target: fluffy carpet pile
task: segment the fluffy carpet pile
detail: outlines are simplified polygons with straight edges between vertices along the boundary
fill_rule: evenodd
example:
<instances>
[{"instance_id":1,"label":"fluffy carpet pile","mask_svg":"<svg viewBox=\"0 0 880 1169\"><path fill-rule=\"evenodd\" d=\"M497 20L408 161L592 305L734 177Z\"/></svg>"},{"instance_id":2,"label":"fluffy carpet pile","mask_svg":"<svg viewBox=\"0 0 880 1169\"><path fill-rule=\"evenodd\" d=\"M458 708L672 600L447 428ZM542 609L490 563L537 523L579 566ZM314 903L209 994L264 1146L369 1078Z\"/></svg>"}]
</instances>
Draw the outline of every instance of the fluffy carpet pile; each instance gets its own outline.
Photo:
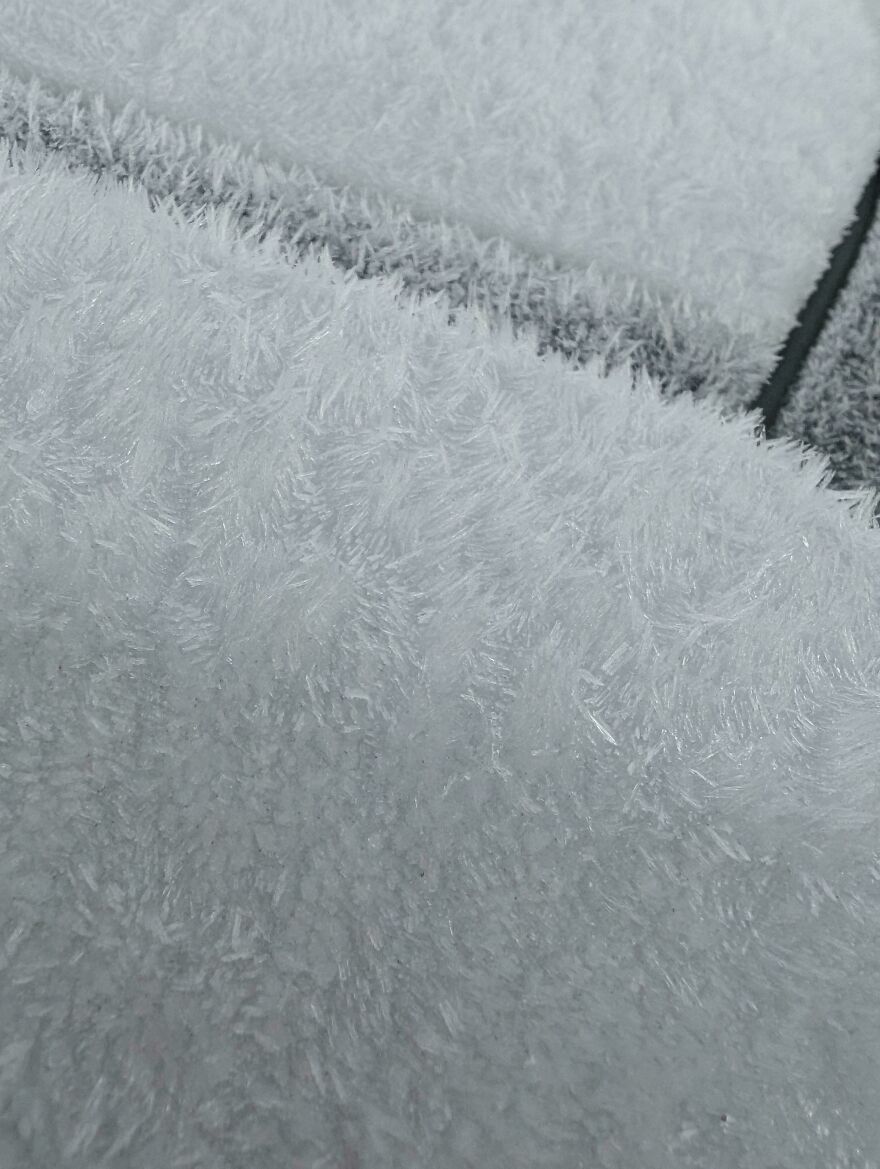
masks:
<instances>
[{"instance_id":1,"label":"fluffy carpet pile","mask_svg":"<svg viewBox=\"0 0 880 1169\"><path fill-rule=\"evenodd\" d=\"M880 1163L880 841L880 546L875 491L833 491L826 458L789 440L766 441L745 409L849 215L879 143L864 103L880 95L880 43L857 3L743 4L701 16L684 3L599 3L594 23L578 4L452 4L266 3L263 22L232 3L0 2L0 587L0 1168L49 1169L875 1169ZM670 126L704 144L707 171L663 161ZM400 205L319 187L310 165L392 193ZM232 139L269 143L276 165L200 139L211 120ZM339 264L343 223L355 221L360 199L360 263ZM626 144L646 106L644 86L665 97L637 149ZM570 85L592 76L597 114L578 120ZM713 145L722 130L739 143L765 128L741 158ZM523 97L514 51L545 83ZM578 335L568 353L546 350L565 319ZM627 95L649 48L657 57L641 91ZM738 77L760 44L775 66ZM490 207L505 244L480 245ZM531 321L506 310L541 299ZM462 226L430 225L444 207ZM109 95L83 104L76 86Z\"/></svg>"}]
</instances>

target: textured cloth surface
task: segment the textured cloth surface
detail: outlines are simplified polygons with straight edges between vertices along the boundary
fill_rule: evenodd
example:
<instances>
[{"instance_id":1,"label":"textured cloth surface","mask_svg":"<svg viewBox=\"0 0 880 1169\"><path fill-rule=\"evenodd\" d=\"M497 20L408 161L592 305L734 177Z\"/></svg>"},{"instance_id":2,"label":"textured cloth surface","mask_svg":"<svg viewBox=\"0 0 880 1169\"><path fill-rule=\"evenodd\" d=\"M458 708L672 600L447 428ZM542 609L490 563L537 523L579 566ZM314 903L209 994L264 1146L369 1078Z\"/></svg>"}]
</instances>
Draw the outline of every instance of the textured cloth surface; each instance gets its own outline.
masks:
<instances>
[{"instance_id":1,"label":"textured cloth surface","mask_svg":"<svg viewBox=\"0 0 880 1169\"><path fill-rule=\"evenodd\" d=\"M488 244L470 230L479 201L450 228L407 213L404 183L462 145L451 135L414 171L402 158L425 128L399 111L378 190L346 192L289 159L258 161L161 119L210 116L229 139L257 137L258 100L237 115L229 99L255 61L282 79L293 18L244 22L230 4L0 3L0 372L0 1168L409 1169L876 1169L880 1165L878 972L880 924L880 529L869 524L876 496L831 490L824 460L787 442L764 442L741 411L843 223L868 171L869 140L822 103L830 92L858 121L875 86L873 40L860 5L742 6L743 26L722 18L729 69L759 43L791 69L711 114L744 149L733 170L756 174L745 131L780 115L770 96L820 121L783 162L812 192L809 226L764 232L780 195L746 179L700 202L695 163L677 195L741 275L724 289L704 263L691 289L673 254L625 239L626 264L558 270L555 240ZM338 2L332 29L310 25L315 66L354 53L352 119L374 93L369 32L348 35L342 17L376 7ZM522 17L540 60L572 60L598 37L560 3L556 21ZM667 24L693 38L683 6L627 4L645 50ZM511 188L502 235L534 229L539 183ZM608 182L631 203L616 232L644 228L625 164ZM771 279L748 307L756 247L772 253ZM203 112L170 107L185 76ZM637 54L619 35L610 44L634 79ZM99 88L102 59L112 103L64 87ZM448 5L449 24L475 18L469 5ZM297 106L275 123L295 137ZM178 46L209 25L189 59ZM479 99L505 120L491 85ZM606 133L606 171L622 155Z\"/></svg>"},{"instance_id":2,"label":"textured cloth surface","mask_svg":"<svg viewBox=\"0 0 880 1169\"><path fill-rule=\"evenodd\" d=\"M12 1165L341 1165L656 1166L875 1165L880 1133L863 1088L879 1078L876 985L880 532L819 483L821 467L784 446L756 445L747 419L723 423L707 404L661 401L648 381L569 368L467 312L450 327L442 303L406 307L399 286L350 279L322 257L290 267L278 252L236 242L225 217L198 227L149 208L142 194L70 175L51 157L16 159L2 178L3 320L2 832L4 951L1 1151Z\"/></svg>"},{"instance_id":3,"label":"textured cloth surface","mask_svg":"<svg viewBox=\"0 0 880 1169\"><path fill-rule=\"evenodd\" d=\"M832 485L845 489L864 485L880 488L880 221L875 221L848 282L779 417L777 434L798 436L828 456L835 473Z\"/></svg>"},{"instance_id":4,"label":"textured cloth surface","mask_svg":"<svg viewBox=\"0 0 880 1169\"><path fill-rule=\"evenodd\" d=\"M148 10L130 0L3 0L0 9L0 61L25 82L35 75L64 99L72 86L105 96L118 113L127 103L196 130L204 126L232 145L260 143L270 169L295 179L275 185L269 206L284 205L293 231L325 239L334 258L366 275L397 270L411 284L445 289L454 305L465 297L536 331L538 342L582 361L602 351L643 364L665 391L714 398L725 413L755 404L789 327L841 232L867 168L880 147L880 12L875 0L847 0L831 9L815 0L680 11L678 4L602 2L585 15L579 5L534 6L291 3L273 0L243 9L231 0L151 3ZM846 363L820 387L808 377L796 384L775 433L810 442L830 458L837 487L880 486L873 404L876 382ZM170 179L164 139L152 160L133 150L132 135L109 114L92 127L88 164L120 173L133 164L145 186ZM178 193L200 198L190 177L200 151L179 151ZM0 133L22 134L22 119L7 75L0 98L11 121ZM499 239L500 252L477 246L471 232ZM514 273L502 254L508 243L523 255ZM332 189L335 203L316 225L314 200L325 206ZM456 225L443 237L431 221L440 215ZM206 178L201 196L229 198ZM103 157L114 137L121 153Z\"/></svg>"},{"instance_id":5,"label":"textured cloth surface","mask_svg":"<svg viewBox=\"0 0 880 1169\"><path fill-rule=\"evenodd\" d=\"M734 5L604 0L585 11L580 3L495 0L352 2L269 0L245 7L236 0L161 0L145 9L140 0L5 0L0 6L0 58L11 68L103 93L119 108L130 98L157 114L202 126L229 141L262 148L280 164L306 163L335 183L349 183L396 198L423 218L446 217L572 267L595 266L620 286L632 281L671 301L683 295L731 332L737 350L771 370L774 347L787 332L845 225L880 146L880 41L858 0L770 0L740 0ZM676 325L701 327L687 305L668 306ZM741 378L727 392L746 392Z\"/></svg>"}]
</instances>

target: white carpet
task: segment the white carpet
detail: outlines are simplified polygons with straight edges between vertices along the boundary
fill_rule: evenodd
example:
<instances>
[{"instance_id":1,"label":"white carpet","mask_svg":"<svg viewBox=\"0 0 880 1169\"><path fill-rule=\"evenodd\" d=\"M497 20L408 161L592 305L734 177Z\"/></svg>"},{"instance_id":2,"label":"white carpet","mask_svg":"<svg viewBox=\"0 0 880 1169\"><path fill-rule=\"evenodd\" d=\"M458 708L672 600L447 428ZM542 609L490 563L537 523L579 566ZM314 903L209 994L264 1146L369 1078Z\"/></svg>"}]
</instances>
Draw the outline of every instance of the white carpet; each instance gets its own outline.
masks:
<instances>
[{"instance_id":1,"label":"white carpet","mask_svg":"<svg viewBox=\"0 0 880 1169\"><path fill-rule=\"evenodd\" d=\"M152 210L145 189L68 171L64 141L1 159L0 192L0 1158L1 1169L411 1169L875 1169L880 1164L878 971L880 891L880 537L869 492L833 493L820 457L755 438L753 417L722 417L716 401L664 400L650 377L569 364L474 309L450 324L445 299L411 301L398 278L356 279L314 253L294 265L276 237L246 240L227 211L190 224L168 199ZM741 352L772 352L863 182L867 149L852 123L874 83L872 42L859 6L757 6L722 51L745 61L758 42L788 62L789 143L835 92L809 150L778 148L812 199L777 232L783 196L726 162L730 220L706 215L703 254L724 242L741 277L720 283L706 261L691 274L646 221L642 249L629 240L632 280L650 291L661 268L678 287L679 325L701 343L684 303L690 292ZM233 96L251 60L270 63L269 81L287 77L280 24L238 20L231 4L163 5L0 3L0 62L36 60L56 84L92 83L103 56L109 91L169 96L174 76L234 135L263 135ZM597 30L522 16L535 54L572 62ZM643 57L663 29L690 29L683 5L639 5ZM525 178L497 212L505 233L536 228ZM211 13L213 24L187 68L173 47ZM447 140L420 167L388 153L384 167L436 178ZM741 103L710 115L745 140L746 82ZM313 28L299 62L332 54ZM757 249L774 258L751 301ZM755 98L753 126L780 115ZM369 36L351 37L369 74ZM750 312L761 329L736 333Z\"/></svg>"},{"instance_id":2,"label":"white carpet","mask_svg":"<svg viewBox=\"0 0 880 1169\"><path fill-rule=\"evenodd\" d=\"M464 221L481 236L497 236L573 267L593 265L623 288L629 280L672 298L683 292L763 359L769 374L774 345L783 339L844 228L880 146L880 37L858 0L738 0L734 3L686 4L678 0L600 0L585 8L580 0L457 0L437 5L433 0L260 0L256 5L224 0L0 0L0 60L70 87L100 90L119 107L132 98L146 109L261 151L274 162L307 164L331 182L351 184L399 199L416 215Z\"/></svg>"}]
</instances>

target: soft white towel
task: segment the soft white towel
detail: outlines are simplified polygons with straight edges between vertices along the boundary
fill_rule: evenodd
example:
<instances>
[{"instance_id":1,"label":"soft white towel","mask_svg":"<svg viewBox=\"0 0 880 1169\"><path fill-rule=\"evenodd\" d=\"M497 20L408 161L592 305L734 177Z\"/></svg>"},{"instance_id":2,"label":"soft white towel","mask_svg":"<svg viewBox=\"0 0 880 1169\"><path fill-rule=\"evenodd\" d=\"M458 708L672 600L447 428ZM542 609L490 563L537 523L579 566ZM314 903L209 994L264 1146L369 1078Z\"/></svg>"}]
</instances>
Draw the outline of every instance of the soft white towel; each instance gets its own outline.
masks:
<instances>
[{"instance_id":1,"label":"soft white towel","mask_svg":"<svg viewBox=\"0 0 880 1169\"><path fill-rule=\"evenodd\" d=\"M0 204L0 1166L135 1169L163 1167L587 1169L867 1169L880 1163L880 1020L877 1009L880 543L871 494L831 492L820 456L755 436L754 417L722 413L718 400L664 399L652 378L597 360L578 369L474 308L449 321L445 297L411 299L398 276L359 281L314 251L293 264L279 234L242 240L239 220L212 207L194 224L169 200L70 170L62 141L2 160ZM1 3L0 58L11 67L34 61L60 85L96 84L102 60L108 92L227 127L234 137L305 134L341 165L347 138L357 179L440 180L445 151L450 211L470 196L454 165L459 138L424 145L436 72L411 116L385 92L394 130L355 141L356 119L369 108L378 25L396 48L419 41L392 5L278 5L262 22L231 4L74 3ZM727 210L708 194L696 214L736 275L725 283L685 229L665 252L663 199L694 205L656 156L656 202L632 200L625 266L684 332L688 292L745 365L773 352L862 181L866 142L846 129L875 84L871 34L856 6L804 2L694 18L717 71L763 44L781 68L793 136L777 142L783 175L764 165L773 133L704 181L727 190ZM521 9L523 49L560 72L529 100L471 86L456 130L463 135L473 101L537 151L552 117L542 100L568 100L578 52L608 36L607 69L689 38L690 6L626 4L643 41L638 57L610 3L590 28L579 5ZM514 37L498 6L447 5L463 87L476 57L506 64ZM729 107L701 113L735 138L781 117L755 67ZM321 82L347 14L359 14L333 76L340 87L354 53L346 123ZM543 213L524 204L525 179L496 212L504 233L536 231ZM608 163L618 185L592 206L592 232L634 179ZM500 179L488 165L470 219L486 213ZM646 104L621 96L618 114L629 133ZM306 129L286 102L311 94L317 88ZM585 150L600 124L568 122ZM662 268L678 292L668 300L653 279ZM237 106L251 62L252 105Z\"/></svg>"}]
</instances>

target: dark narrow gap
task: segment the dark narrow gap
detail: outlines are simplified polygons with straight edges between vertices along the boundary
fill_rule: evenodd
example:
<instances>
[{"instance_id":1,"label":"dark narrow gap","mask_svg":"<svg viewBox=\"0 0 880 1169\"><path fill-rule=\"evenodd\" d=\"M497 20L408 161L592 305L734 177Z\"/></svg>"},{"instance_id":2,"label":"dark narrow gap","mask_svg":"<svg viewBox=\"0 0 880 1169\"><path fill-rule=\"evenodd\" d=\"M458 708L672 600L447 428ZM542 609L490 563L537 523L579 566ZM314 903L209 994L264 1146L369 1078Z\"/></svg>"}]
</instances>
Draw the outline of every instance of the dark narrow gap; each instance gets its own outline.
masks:
<instances>
[{"instance_id":1,"label":"dark narrow gap","mask_svg":"<svg viewBox=\"0 0 880 1169\"><path fill-rule=\"evenodd\" d=\"M855 263L876 214L880 189L880 157L877 165L862 194L853 221L832 254L828 267L799 314L796 325L791 331L775 368L749 409L759 409L764 416L764 434L771 438L780 412L799 376L809 353L815 344Z\"/></svg>"}]
</instances>

